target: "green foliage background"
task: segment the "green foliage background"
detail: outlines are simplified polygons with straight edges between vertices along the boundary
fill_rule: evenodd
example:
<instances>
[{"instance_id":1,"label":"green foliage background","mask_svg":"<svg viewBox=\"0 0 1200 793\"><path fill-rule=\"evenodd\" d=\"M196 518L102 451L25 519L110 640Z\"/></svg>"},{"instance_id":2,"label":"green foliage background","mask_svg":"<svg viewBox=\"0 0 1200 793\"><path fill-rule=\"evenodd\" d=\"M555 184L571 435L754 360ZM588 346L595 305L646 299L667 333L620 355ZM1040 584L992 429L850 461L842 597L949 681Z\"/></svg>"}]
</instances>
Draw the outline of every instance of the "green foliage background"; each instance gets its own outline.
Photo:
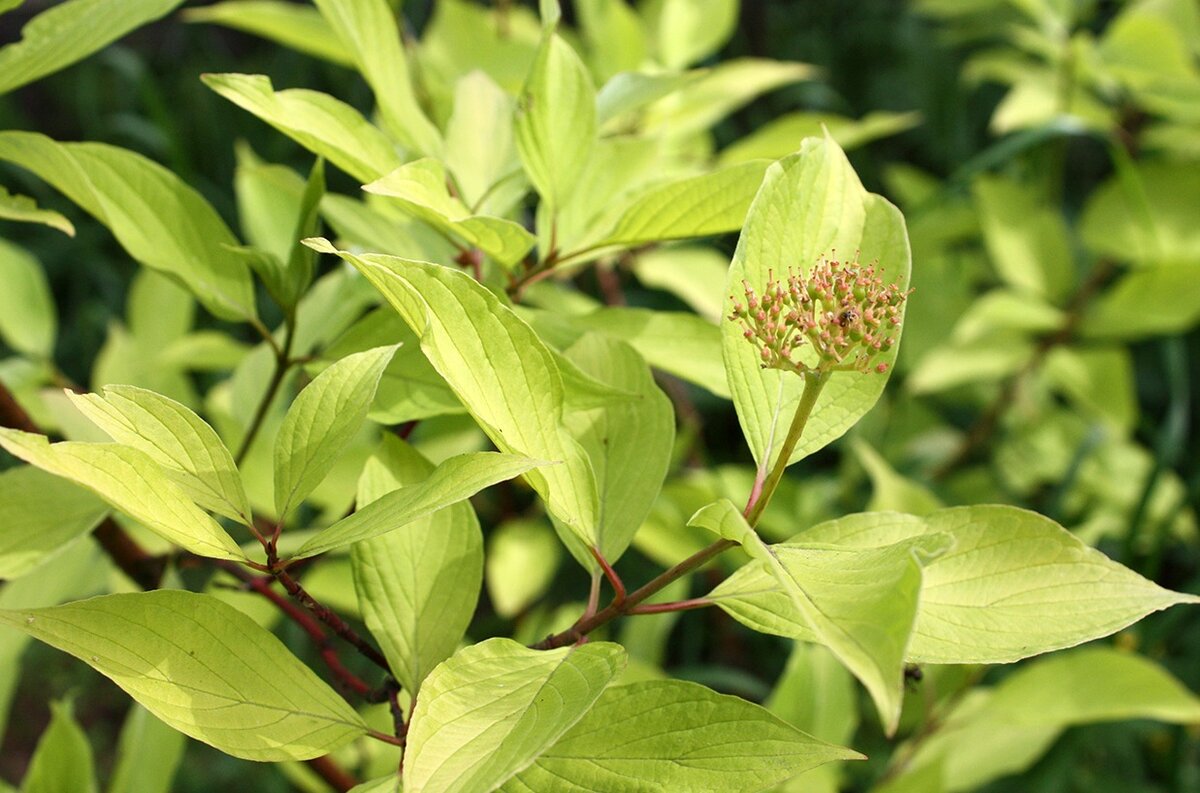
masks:
<instances>
[{"instance_id":1,"label":"green foliage background","mask_svg":"<svg viewBox=\"0 0 1200 793\"><path fill-rule=\"evenodd\" d=\"M990 125L1018 65L1004 38L1007 9L981 1L979 18L953 11L951 2L743 0L738 29L711 63L748 55L800 61L820 67L822 77L774 90L724 119L714 130L720 149L797 109L859 118L876 111L918 112L919 123L854 149L849 156L867 189L885 195L904 209L914 245L913 296L898 373L883 401L847 439L792 469L812 503L793 499L812 521L866 507L907 509L994 499L1035 509L1080 533L1112 557L1177 592L1200 592L1200 554L1194 516L1200 504L1199 412L1200 308L1188 292L1200 292L1200 277L1127 306L1109 305L1083 332L1110 358L1044 359L1054 378L1026 377L986 443L950 476L938 476L937 462L987 411L1024 364L1004 351L1025 350L1052 335L1025 306L975 304L976 297L1024 275L997 273L988 256L1022 258L999 233L987 240L989 221L1007 229L1030 213L1045 212L1069 226L1067 261L1095 261L1084 249L1088 233L1103 238L1103 218L1086 225L1088 203L1114 176L1113 157L1097 136L1061 134L1040 124L1000 132ZM234 228L234 141L244 141L263 159L307 174L312 156L200 83L201 73L268 74L278 88L300 86L331 93L368 114L374 102L366 83L351 71L224 28L184 22L177 12L67 69L0 98L0 128L39 131L57 140L99 141L129 148L163 164L202 193ZM46 268L60 316L55 360L70 379L86 383L113 321L120 321L136 265L99 224L83 222L74 206L23 170L0 166L5 185L77 220L74 239L32 224L4 224L4 237L31 251ZM987 783L983 791L1186 791L1200 788L1200 741L1194 728L1138 721L1072 727L1027 771ZM50 716L46 701L76 694L75 714L93 748L101 779L109 773L128 699L105 678L36 642L22 660L25 673L0 750L0 779L18 780ZM787 659L787 641L746 631L714 608L681 616L662 664L675 676L758 701L768 700ZM1200 616L1189 608L1154 614L1115 640L1157 660L1192 691L1200 691ZM192 740L173 788L180 791L317 789L299 765L282 777L269 767L240 762ZM711 467L750 459L729 403L692 387L698 437L688 454ZM1195 117L1181 121L1175 136L1132 152L1138 160L1160 158L1199 175L1200 134ZM864 719L852 744L873 759L847 766L849 788L865 791L882 771L890 746L871 717ZM1200 218L1200 189L1146 181L1153 212L1162 204ZM583 572L566 563L549 582L545 619L587 587ZM629 305L677 309L685 304L626 272L618 274ZM507 634L513 613L496 592L472 623L475 638ZM1132 2L1080 3L1083 30L1100 36ZM0 19L0 45L14 39L23 22L49 4L30 0ZM1149 119L1132 100L1112 109L1126 131L1141 134ZM633 551L621 563L626 580L643 580L656 572L655 561ZM427 25L434 0L405 3L404 17L415 35ZM1147 314L1177 312L1183 317L1163 330L1137 331ZM545 547L535 535L515 546L537 558L558 559L559 546ZM358 182L330 168L330 192L353 194ZM301 633L288 623L280 631L286 643L312 661ZM601 295L607 287L589 271L578 279L583 289ZM905 714L909 719L929 689L915 684ZM1035 256L1060 244L1053 230L1038 238ZM982 680L997 684L1014 670L993 666ZM1190 63L1196 69L1199 33L1190 30ZM736 238L729 234L713 244L731 256ZM1178 263L1200 275L1200 257ZM978 179L983 172L1006 175L1008 181Z\"/></svg>"}]
</instances>

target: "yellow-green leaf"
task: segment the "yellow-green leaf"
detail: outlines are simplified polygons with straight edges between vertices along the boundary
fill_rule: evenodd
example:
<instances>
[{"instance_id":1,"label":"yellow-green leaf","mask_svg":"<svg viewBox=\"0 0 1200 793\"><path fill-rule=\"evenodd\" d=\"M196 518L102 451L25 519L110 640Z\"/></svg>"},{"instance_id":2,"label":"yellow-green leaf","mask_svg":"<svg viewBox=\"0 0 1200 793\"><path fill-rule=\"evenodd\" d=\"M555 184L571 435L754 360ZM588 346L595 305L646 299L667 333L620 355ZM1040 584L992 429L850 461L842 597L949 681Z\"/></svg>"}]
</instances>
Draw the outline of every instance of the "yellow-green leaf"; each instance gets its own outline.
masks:
<instances>
[{"instance_id":1,"label":"yellow-green leaf","mask_svg":"<svg viewBox=\"0 0 1200 793\"><path fill-rule=\"evenodd\" d=\"M0 621L83 661L113 681L156 716L186 734L234 756L257 761L298 760L325 755L366 732L362 719L339 695L292 655L278 639L236 609L208 595L172 590L109 595L56 607L0 611Z\"/></svg>"}]
</instances>

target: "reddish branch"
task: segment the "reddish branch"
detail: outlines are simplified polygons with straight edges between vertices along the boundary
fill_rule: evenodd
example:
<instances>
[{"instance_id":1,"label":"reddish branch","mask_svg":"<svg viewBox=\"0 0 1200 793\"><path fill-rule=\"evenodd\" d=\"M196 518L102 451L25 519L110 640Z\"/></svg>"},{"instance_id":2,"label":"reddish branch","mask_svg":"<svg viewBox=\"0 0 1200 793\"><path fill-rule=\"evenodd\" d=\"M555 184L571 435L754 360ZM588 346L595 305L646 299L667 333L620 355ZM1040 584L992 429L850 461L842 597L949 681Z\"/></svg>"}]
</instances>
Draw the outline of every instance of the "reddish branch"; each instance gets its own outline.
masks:
<instances>
[{"instance_id":1,"label":"reddish branch","mask_svg":"<svg viewBox=\"0 0 1200 793\"><path fill-rule=\"evenodd\" d=\"M279 561L272 548L268 546L268 566L273 577L278 580L291 597L301 604L319 620L332 630L338 636L356 649L365 657L378 667L390 673L390 668L386 659L382 653L361 637L331 609L315 600L295 579L279 566Z\"/></svg>"},{"instance_id":2,"label":"reddish branch","mask_svg":"<svg viewBox=\"0 0 1200 793\"><path fill-rule=\"evenodd\" d=\"M551 649L577 643L585 639L591 631L617 618L631 613L644 601L677 579L700 567L723 552L738 544L732 541L722 539L689 557L661 574L640 588L629 594L620 603L615 600L603 609L590 615L586 614L572 626L566 630L548 637L539 643L532 645L533 649Z\"/></svg>"}]
</instances>

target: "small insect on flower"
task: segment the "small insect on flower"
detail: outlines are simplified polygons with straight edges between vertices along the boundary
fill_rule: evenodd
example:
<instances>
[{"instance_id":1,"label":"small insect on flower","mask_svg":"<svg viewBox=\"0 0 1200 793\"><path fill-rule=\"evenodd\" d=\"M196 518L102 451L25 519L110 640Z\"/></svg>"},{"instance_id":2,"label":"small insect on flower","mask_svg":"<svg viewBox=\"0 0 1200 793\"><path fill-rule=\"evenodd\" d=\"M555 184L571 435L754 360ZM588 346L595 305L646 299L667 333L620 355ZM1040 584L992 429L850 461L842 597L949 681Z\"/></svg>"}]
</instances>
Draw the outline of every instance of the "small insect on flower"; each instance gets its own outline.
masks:
<instances>
[{"instance_id":1,"label":"small insect on flower","mask_svg":"<svg viewBox=\"0 0 1200 793\"><path fill-rule=\"evenodd\" d=\"M898 337L902 305L912 290L903 291L896 283L885 284L875 266L822 257L806 276L798 276L789 269L786 282L777 281L771 271L761 297L749 283L744 282L745 304L735 299L730 319L742 325L744 338L758 348L763 367L803 374L810 371L829 371L886 372L889 364L873 360L892 349ZM812 354L806 356L808 362L797 360L805 343L816 352L814 364Z\"/></svg>"}]
</instances>

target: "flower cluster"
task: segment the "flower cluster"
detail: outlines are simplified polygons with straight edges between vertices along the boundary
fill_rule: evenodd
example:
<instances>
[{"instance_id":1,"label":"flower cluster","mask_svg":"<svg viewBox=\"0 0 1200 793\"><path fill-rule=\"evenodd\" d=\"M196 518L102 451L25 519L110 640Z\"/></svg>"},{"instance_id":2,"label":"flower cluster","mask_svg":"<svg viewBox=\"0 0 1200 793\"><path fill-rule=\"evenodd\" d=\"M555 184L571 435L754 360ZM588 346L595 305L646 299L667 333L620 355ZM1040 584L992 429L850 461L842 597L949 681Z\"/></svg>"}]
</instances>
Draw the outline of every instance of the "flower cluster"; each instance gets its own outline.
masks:
<instances>
[{"instance_id":1,"label":"flower cluster","mask_svg":"<svg viewBox=\"0 0 1200 793\"><path fill-rule=\"evenodd\" d=\"M812 370L833 371L886 372L887 363L872 364L873 359L893 348L898 336L903 303L912 290L903 291L895 284L885 284L874 266L822 257L806 276L798 276L789 271L786 281L777 281L771 273L761 296L745 281L745 304L735 300L730 319L742 325L744 337L759 349L763 367L802 373ZM816 352L817 363L810 365L798 360L798 352L806 340Z\"/></svg>"}]
</instances>

